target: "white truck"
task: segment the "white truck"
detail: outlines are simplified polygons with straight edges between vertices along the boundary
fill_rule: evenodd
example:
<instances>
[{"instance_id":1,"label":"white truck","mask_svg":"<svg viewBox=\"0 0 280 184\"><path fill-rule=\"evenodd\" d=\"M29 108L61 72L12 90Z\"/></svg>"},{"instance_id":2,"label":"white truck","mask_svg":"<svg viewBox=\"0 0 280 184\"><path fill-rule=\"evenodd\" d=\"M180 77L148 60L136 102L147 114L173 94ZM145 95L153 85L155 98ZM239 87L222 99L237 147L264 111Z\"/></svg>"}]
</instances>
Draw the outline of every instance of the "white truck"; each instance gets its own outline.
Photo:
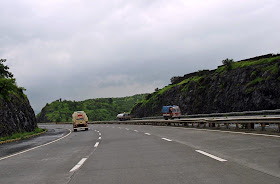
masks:
<instances>
[{"instance_id":1,"label":"white truck","mask_svg":"<svg viewBox=\"0 0 280 184\"><path fill-rule=\"evenodd\" d=\"M72 116L73 126L74 132L76 132L78 130L86 130L87 132L88 128L88 118L85 112L83 111L77 111L75 112L74 112Z\"/></svg>"},{"instance_id":2,"label":"white truck","mask_svg":"<svg viewBox=\"0 0 280 184\"><path fill-rule=\"evenodd\" d=\"M117 119L121 121L130 120L131 118L130 114L125 112L117 115Z\"/></svg>"}]
</instances>

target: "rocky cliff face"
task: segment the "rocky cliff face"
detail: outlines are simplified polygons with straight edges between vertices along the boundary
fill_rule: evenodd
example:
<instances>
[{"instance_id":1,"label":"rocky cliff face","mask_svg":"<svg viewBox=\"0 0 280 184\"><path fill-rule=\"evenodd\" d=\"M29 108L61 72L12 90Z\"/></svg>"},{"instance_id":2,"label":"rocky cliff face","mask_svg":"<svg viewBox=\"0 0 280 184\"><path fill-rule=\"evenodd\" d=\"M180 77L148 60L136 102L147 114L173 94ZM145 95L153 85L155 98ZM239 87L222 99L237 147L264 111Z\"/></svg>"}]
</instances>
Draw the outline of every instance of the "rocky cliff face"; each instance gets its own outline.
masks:
<instances>
[{"instance_id":1,"label":"rocky cliff face","mask_svg":"<svg viewBox=\"0 0 280 184\"><path fill-rule=\"evenodd\" d=\"M183 114L202 114L213 113L263 110L280 109L280 56L269 54L267 55L245 60L238 62L234 62L229 66L220 66L217 70L207 71L202 71L186 75L182 77L173 78L173 83L158 91L148 95L144 101L135 105L130 113L136 117L146 117L150 116L161 115L161 109L163 105L179 105Z\"/></svg>"},{"instance_id":2,"label":"rocky cliff face","mask_svg":"<svg viewBox=\"0 0 280 184\"><path fill-rule=\"evenodd\" d=\"M17 95L11 94L9 100L5 100L0 98L0 137L8 136L14 133L26 131L28 132L33 131L37 128L37 124L34 112L32 108L29 103L28 99L23 95Z\"/></svg>"}]
</instances>

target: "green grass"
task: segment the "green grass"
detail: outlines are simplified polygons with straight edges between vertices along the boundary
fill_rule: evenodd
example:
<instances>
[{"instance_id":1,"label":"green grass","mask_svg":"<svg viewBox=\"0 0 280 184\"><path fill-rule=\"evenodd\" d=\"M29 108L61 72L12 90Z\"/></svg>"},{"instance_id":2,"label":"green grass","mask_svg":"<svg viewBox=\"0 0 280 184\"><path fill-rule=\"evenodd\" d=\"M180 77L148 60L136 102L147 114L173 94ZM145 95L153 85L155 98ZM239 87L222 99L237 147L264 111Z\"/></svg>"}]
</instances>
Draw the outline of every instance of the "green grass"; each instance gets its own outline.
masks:
<instances>
[{"instance_id":1,"label":"green grass","mask_svg":"<svg viewBox=\"0 0 280 184\"><path fill-rule=\"evenodd\" d=\"M157 92L158 95L162 95L163 94L167 91L171 89L173 87L177 85L177 84L173 85L169 85L161 89Z\"/></svg>"},{"instance_id":2,"label":"green grass","mask_svg":"<svg viewBox=\"0 0 280 184\"><path fill-rule=\"evenodd\" d=\"M275 75L276 74L279 72L279 68L278 63L273 64L275 65L270 65L263 68L262 67L262 71L269 71L273 74Z\"/></svg>"},{"instance_id":3,"label":"green grass","mask_svg":"<svg viewBox=\"0 0 280 184\"><path fill-rule=\"evenodd\" d=\"M242 68L245 67L257 65L268 64L272 63L276 61L280 60L280 56L276 56L278 57L269 58L265 58L253 61L245 61L233 62L232 65L232 69ZM216 71L217 73L221 73L226 71L226 66L223 66L219 67Z\"/></svg>"},{"instance_id":4,"label":"green grass","mask_svg":"<svg viewBox=\"0 0 280 184\"><path fill-rule=\"evenodd\" d=\"M191 81L196 82L197 82L201 79L207 76L205 75L201 76L194 76L186 79L177 84L177 85L181 85L191 82Z\"/></svg>"},{"instance_id":5,"label":"green grass","mask_svg":"<svg viewBox=\"0 0 280 184\"><path fill-rule=\"evenodd\" d=\"M36 127L35 131L29 132L17 133L13 134L10 136L4 137L0 137L0 141L3 141L15 139L23 139L28 136L40 133L44 131L45 131L45 129L37 128Z\"/></svg>"},{"instance_id":6,"label":"green grass","mask_svg":"<svg viewBox=\"0 0 280 184\"><path fill-rule=\"evenodd\" d=\"M253 81L252 81L247 84L247 87L252 86L263 81L264 79L260 77L255 78Z\"/></svg>"},{"instance_id":7,"label":"green grass","mask_svg":"<svg viewBox=\"0 0 280 184\"><path fill-rule=\"evenodd\" d=\"M255 78L256 76L256 71L253 71L250 76L250 78Z\"/></svg>"}]
</instances>

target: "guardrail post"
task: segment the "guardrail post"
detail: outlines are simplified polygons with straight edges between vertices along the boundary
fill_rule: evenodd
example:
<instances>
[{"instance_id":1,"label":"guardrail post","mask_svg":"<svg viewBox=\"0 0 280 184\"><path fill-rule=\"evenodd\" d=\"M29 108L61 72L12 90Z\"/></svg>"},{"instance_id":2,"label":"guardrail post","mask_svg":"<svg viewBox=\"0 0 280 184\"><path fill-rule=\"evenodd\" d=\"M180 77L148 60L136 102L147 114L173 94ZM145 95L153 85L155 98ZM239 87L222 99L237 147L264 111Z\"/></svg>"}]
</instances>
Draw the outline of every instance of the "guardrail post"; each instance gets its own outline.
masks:
<instances>
[{"instance_id":1,"label":"guardrail post","mask_svg":"<svg viewBox=\"0 0 280 184\"><path fill-rule=\"evenodd\" d=\"M251 128L251 123L248 123L247 125L247 129L250 130Z\"/></svg>"},{"instance_id":2,"label":"guardrail post","mask_svg":"<svg viewBox=\"0 0 280 184\"><path fill-rule=\"evenodd\" d=\"M200 122L198 122L197 127L198 129L200 126Z\"/></svg>"},{"instance_id":3,"label":"guardrail post","mask_svg":"<svg viewBox=\"0 0 280 184\"><path fill-rule=\"evenodd\" d=\"M261 130L264 131L265 131L265 123L261 123Z\"/></svg>"},{"instance_id":4,"label":"guardrail post","mask_svg":"<svg viewBox=\"0 0 280 184\"><path fill-rule=\"evenodd\" d=\"M278 123L278 132L280 132L280 123Z\"/></svg>"},{"instance_id":5,"label":"guardrail post","mask_svg":"<svg viewBox=\"0 0 280 184\"><path fill-rule=\"evenodd\" d=\"M220 123L216 123L218 124L217 127L218 128L220 128Z\"/></svg>"},{"instance_id":6,"label":"guardrail post","mask_svg":"<svg viewBox=\"0 0 280 184\"><path fill-rule=\"evenodd\" d=\"M206 128L206 124L208 123L204 122L203 128Z\"/></svg>"},{"instance_id":7,"label":"guardrail post","mask_svg":"<svg viewBox=\"0 0 280 184\"><path fill-rule=\"evenodd\" d=\"M194 127L194 123L192 123L192 127Z\"/></svg>"},{"instance_id":8,"label":"guardrail post","mask_svg":"<svg viewBox=\"0 0 280 184\"><path fill-rule=\"evenodd\" d=\"M236 129L239 129L239 125L240 124L236 123Z\"/></svg>"},{"instance_id":9,"label":"guardrail post","mask_svg":"<svg viewBox=\"0 0 280 184\"><path fill-rule=\"evenodd\" d=\"M226 123L226 129L229 129L229 123Z\"/></svg>"},{"instance_id":10,"label":"guardrail post","mask_svg":"<svg viewBox=\"0 0 280 184\"><path fill-rule=\"evenodd\" d=\"M255 129L254 128L255 123L251 123L251 129Z\"/></svg>"}]
</instances>

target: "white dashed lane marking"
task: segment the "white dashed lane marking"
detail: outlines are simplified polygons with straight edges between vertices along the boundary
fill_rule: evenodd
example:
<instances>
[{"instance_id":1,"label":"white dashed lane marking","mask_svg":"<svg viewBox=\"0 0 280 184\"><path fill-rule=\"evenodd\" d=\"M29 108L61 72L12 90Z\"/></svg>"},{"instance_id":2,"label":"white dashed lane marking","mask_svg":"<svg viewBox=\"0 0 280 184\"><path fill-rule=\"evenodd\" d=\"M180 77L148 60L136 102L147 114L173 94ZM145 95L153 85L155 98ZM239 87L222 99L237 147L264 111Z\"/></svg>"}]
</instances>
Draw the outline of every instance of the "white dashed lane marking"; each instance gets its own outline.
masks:
<instances>
[{"instance_id":1,"label":"white dashed lane marking","mask_svg":"<svg viewBox=\"0 0 280 184\"><path fill-rule=\"evenodd\" d=\"M81 167L87 159L88 158L82 158L78 163L78 164L73 167L69 172L71 172L75 171Z\"/></svg>"},{"instance_id":2,"label":"white dashed lane marking","mask_svg":"<svg viewBox=\"0 0 280 184\"><path fill-rule=\"evenodd\" d=\"M152 135L149 133L144 133L147 135Z\"/></svg>"},{"instance_id":3,"label":"white dashed lane marking","mask_svg":"<svg viewBox=\"0 0 280 184\"><path fill-rule=\"evenodd\" d=\"M95 142L97 143L93 146L96 148L98 147L99 143L100 142Z\"/></svg>"},{"instance_id":4,"label":"white dashed lane marking","mask_svg":"<svg viewBox=\"0 0 280 184\"><path fill-rule=\"evenodd\" d=\"M171 140L166 138L162 138L162 139L170 142L171 141L173 140Z\"/></svg>"},{"instance_id":5,"label":"white dashed lane marking","mask_svg":"<svg viewBox=\"0 0 280 184\"><path fill-rule=\"evenodd\" d=\"M228 160L226 160L213 155L200 150L196 150L196 152L200 153L211 158L212 158L221 162L224 162Z\"/></svg>"},{"instance_id":6,"label":"white dashed lane marking","mask_svg":"<svg viewBox=\"0 0 280 184\"><path fill-rule=\"evenodd\" d=\"M138 130L133 130L136 132L138 132Z\"/></svg>"}]
</instances>

